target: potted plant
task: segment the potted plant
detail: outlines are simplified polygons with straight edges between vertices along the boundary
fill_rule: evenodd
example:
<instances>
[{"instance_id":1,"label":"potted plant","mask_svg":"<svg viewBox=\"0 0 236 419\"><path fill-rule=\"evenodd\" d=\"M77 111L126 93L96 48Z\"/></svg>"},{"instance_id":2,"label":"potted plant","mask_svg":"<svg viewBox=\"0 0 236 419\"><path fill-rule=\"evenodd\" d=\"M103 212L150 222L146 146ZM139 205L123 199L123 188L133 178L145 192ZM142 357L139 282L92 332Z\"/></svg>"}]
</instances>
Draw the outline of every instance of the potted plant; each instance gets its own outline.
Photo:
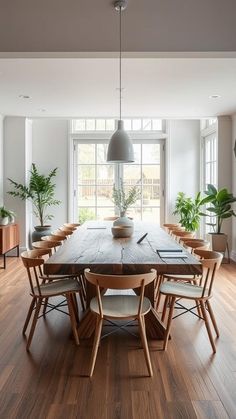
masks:
<instances>
[{"instance_id":1,"label":"potted plant","mask_svg":"<svg viewBox=\"0 0 236 419\"><path fill-rule=\"evenodd\" d=\"M6 225L14 221L15 217L15 213L13 211L9 210L4 206L1 206L0 209L0 225Z\"/></svg>"},{"instance_id":2,"label":"potted plant","mask_svg":"<svg viewBox=\"0 0 236 419\"><path fill-rule=\"evenodd\" d=\"M12 179L8 179L13 186L15 190L7 192L14 197L18 197L23 200L29 199L33 205L33 211L35 215L39 220L39 226L35 226L35 231L32 236L32 240L38 240L44 235L48 234L51 226L46 223L53 218L53 215L47 213L48 208L54 205L60 204L59 200L55 199L55 185L52 180L56 176L57 168L53 169L47 176L39 173L37 168L33 162L30 172L30 178L28 186L18 183Z\"/></svg>"},{"instance_id":3,"label":"potted plant","mask_svg":"<svg viewBox=\"0 0 236 419\"><path fill-rule=\"evenodd\" d=\"M133 227L133 222L130 218L126 216L126 213L129 207L134 204L141 195L141 193L139 185L137 184L133 186L127 191L125 191L124 184L122 180L120 180L120 187L116 188L114 184L113 187L112 199L115 205L119 210L119 218L113 222L114 226L122 225L129 226Z\"/></svg>"},{"instance_id":4,"label":"potted plant","mask_svg":"<svg viewBox=\"0 0 236 419\"><path fill-rule=\"evenodd\" d=\"M227 248L227 235L221 231L222 227L223 221L232 217L232 216L236 216L236 214L232 208L232 204L236 201L236 197L225 188L217 190L215 186L209 183L205 192L210 202L210 206L206 208L207 213L202 215L207 216L214 217L214 222L208 223L206 224L212 226L214 231L208 234L208 239L211 241L212 249L213 250L221 252L225 252Z\"/></svg>"},{"instance_id":5,"label":"potted plant","mask_svg":"<svg viewBox=\"0 0 236 419\"><path fill-rule=\"evenodd\" d=\"M187 197L184 192L179 192L175 204L175 209L173 213L175 215L179 215L180 219L179 221L182 227L183 227L188 231L198 231L200 224L200 219L202 214L201 207L207 203L211 199L208 197L202 198L200 192L197 193L195 198Z\"/></svg>"}]
</instances>

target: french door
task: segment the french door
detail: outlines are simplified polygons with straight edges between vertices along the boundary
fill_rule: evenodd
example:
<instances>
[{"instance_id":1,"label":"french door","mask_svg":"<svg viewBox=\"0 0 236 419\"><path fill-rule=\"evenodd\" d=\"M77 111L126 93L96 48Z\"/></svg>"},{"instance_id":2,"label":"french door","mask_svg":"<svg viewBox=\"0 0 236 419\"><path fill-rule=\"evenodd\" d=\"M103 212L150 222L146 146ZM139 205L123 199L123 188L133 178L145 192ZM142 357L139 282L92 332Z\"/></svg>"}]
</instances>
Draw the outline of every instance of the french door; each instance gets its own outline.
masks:
<instances>
[{"instance_id":1,"label":"french door","mask_svg":"<svg viewBox=\"0 0 236 419\"><path fill-rule=\"evenodd\" d=\"M114 183L118 187L122 179L126 192L131 187L137 184L140 189L140 198L128 211L128 215L136 219L153 222L160 224L163 222L164 210L164 140L153 140L133 141L135 157L135 163L129 164L110 164L106 162L108 142L100 140L83 141L79 140L74 140L74 154L73 158L74 164L74 219L83 222L89 219L103 219L104 217L113 216L117 211L112 200L112 192Z\"/></svg>"}]
</instances>

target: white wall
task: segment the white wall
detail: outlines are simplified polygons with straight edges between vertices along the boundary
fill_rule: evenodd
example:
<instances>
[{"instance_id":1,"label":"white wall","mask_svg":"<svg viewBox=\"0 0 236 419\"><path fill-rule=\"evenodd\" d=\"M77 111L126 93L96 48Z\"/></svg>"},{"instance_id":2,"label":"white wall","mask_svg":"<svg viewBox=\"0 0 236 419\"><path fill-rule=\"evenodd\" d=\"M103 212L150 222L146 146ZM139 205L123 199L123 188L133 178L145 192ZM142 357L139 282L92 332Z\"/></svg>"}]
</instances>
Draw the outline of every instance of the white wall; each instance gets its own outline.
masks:
<instances>
[{"instance_id":1,"label":"white wall","mask_svg":"<svg viewBox=\"0 0 236 419\"><path fill-rule=\"evenodd\" d=\"M18 221L20 226L20 244L22 248L26 248L28 245L28 239L30 231L31 221L31 212L29 203L13 197L8 194L7 192L12 189L8 177L20 183L25 183L27 180L29 167L31 163L31 121L22 117L5 117L4 122L4 199L4 203L8 209L11 209L17 213L16 221Z\"/></svg>"},{"instance_id":2,"label":"white wall","mask_svg":"<svg viewBox=\"0 0 236 419\"><path fill-rule=\"evenodd\" d=\"M168 195L166 201L166 222L176 221L176 218L172 214L174 209L176 197L178 192L184 192L188 196L194 197L200 189L200 120L170 120L169 123L166 161L167 167L167 176L166 176Z\"/></svg>"},{"instance_id":3,"label":"white wall","mask_svg":"<svg viewBox=\"0 0 236 419\"><path fill-rule=\"evenodd\" d=\"M54 168L58 166L58 172L55 179L56 189L56 198L60 200L61 204L50 209L50 213L54 215L53 219L50 223L53 229L58 227L68 220L68 131L69 125L68 120L43 118L37 119L33 119L32 122L24 118L14 117L7 117L5 123L5 149L4 154L6 163L5 178L10 177L20 182L26 182L29 175L29 171L32 161L36 164L40 172L46 174ZM168 175L166 181L166 220L170 221L175 219L172 214L174 207L176 196L179 191L184 191L188 196L193 196L199 191L200 135L200 120L172 120L168 122L169 127L168 131L167 150L166 158ZM27 222L27 212L30 212L26 204L19 200L11 197L5 193L4 197L8 206L17 212L18 218L21 222L22 236L24 236L23 229L27 231L28 227ZM9 190L9 185L5 181L5 191ZM38 221L34 219L32 225L37 225Z\"/></svg>"},{"instance_id":4,"label":"white wall","mask_svg":"<svg viewBox=\"0 0 236 419\"><path fill-rule=\"evenodd\" d=\"M235 197L236 195L236 159L235 155L233 151L235 145L236 139L236 115L235 113L232 117L232 191ZM232 256L235 261L236 259L236 218L234 217L233 216L232 223ZM234 208L236 208L236 204L235 203Z\"/></svg>"},{"instance_id":5,"label":"white wall","mask_svg":"<svg viewBox=\"0 0 236 419\"><path fill-rule=\"evenodd\" d=\"M32 151L33 161L42 173L47 174L56 167L58 168L57 175L54 179L56 185L55 196L62 202L59 206L49 208L49 213L54 215L54 218L48 223L52 225L52 229L57 228L68 220L68 127L69 125L67 120L51 119L41 118L43 119L33 119L32 142ZM33 223L38 223L35 219Z\"/></svg>"},{"instance_id":6,"label":"white wall","mask_svg":"<svg viewBox=\"0 0 236 419\"><path fill-rule=\"evenodd\" d=\"M0 206L4 205L3 204L3 117L4 116L0 115Z\"/></svg>"}]
</instances>

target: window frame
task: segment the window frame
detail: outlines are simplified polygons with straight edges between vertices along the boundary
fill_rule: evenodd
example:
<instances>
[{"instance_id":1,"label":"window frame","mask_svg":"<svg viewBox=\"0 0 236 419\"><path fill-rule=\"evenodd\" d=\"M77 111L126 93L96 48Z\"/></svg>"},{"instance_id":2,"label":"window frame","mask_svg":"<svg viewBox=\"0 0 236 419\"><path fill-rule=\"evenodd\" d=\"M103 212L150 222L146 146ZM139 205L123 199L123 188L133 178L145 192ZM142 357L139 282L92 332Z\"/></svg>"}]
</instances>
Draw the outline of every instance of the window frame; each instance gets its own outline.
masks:
<instances>
[{"instance_id":1,"label":"window frame","mask_svg":"<svg viewBox=\"0 0 236 419\"><path fill-rule=\"evenodd\" d=\"M83 132L75 134L72 130L72 120L70 120L68 129L69 133L68 139L69 143L69 158L68 162L69 168L68 207L68 211L70 219L75 220L77 216L76 190L75 185L76 168L75 159L75 142L88 143L94 143L94 141L102 143L109 142L111 135L111 131L103 131ZM161 142L161 154L160 179L160 226L164 223L166 207L166 166L166 147L167 133L163 131L132 131L132 139L134 143L150 143ZM166 129L166 121L163 119L162 127ZM117 174L117 180L120 176L120 173ZM121 170L120 168L116 170Z\"/></svg>"},{"instance_id":2,"label":"window frame","mask_svg":"<svg viewBox=\"0 0 236 419\"><path fill-rule=\"evenodd\" d=\"M203 191L206 190L206 164L210 164L212 169L212 164L216 164L216 173L215 178L213 184L214 186L218 187L218 126L217 121L212 124L206 123L206 128L202 129L201 134L201 188ZM215 159L212 159L212 150L213 148L211 143L210 148L211 159L206 162L206 145L208 140L213 140L214 138L216 142L215 147ZM201 232L205 237L207 233L212 232L211 227L206 225L207 218L202 216L202 221ZM212 179L211 182L212 184Z\"/></svg>"}]
</instances>

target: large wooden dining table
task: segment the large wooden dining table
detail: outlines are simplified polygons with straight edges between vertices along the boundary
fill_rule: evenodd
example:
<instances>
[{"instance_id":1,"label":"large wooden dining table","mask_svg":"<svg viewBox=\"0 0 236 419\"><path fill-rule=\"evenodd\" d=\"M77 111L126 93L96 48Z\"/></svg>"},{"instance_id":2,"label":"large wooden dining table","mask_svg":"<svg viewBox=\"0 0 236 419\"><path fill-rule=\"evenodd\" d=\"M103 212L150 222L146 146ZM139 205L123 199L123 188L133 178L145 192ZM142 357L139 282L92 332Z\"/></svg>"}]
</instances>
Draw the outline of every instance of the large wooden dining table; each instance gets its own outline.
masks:
<instances>
[{"instance_id":1,"label":"large wooden dining table","mask_svg":"<svg viewBox=\"0 0 236 419\"><path fill-rule=\"evenodd\" d=\"M166 273L171 274L201 274L201 263L194 257L190 253L186 252L187 257L177 258L173 251L173 257L164 258L161 250L177 250L182 247L162 229L155 223L134 222L134 234L128 238L113 238L111 231L112 222L108 221L89 221L80 226L73 234L44 264L44 270L45 274L82 274L85 268L90 268L92 272L112 274L131 274L148 272L152 268L156 269L158 275ZM147 334L150 338L157 339L162 339L165 331L165 327L154 308L155 292L155 284L151 283L146 288L145 293L151 301L153 307L146 317L146 324ZM95 325L94 317L89 308L89 304L91 299L95 294L94 286L87 284L87 310L78 328L80 337L83 338L90 337L93 333ZM138 239L147 232L148 234L145 239L139 244L137 244Z\"/></svg>"}]
</instances>

